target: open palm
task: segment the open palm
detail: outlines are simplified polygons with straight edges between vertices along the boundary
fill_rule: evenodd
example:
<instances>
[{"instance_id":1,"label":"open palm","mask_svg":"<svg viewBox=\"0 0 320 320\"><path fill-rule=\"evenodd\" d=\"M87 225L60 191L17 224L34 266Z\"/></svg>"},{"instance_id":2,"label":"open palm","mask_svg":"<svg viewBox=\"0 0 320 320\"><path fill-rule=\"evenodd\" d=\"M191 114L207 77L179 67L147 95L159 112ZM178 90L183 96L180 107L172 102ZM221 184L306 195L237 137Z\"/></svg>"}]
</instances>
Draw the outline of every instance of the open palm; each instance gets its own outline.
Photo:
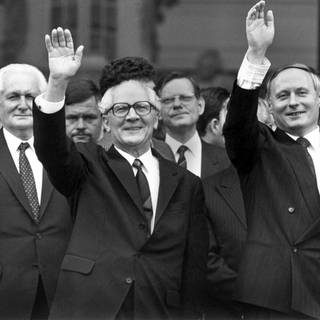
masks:
<instances>
[{"instance_id":1,"label":"open palm","mask_svg":"<svg viewBox=\"0 0 320 320\"><path fill-rule=\"evenodd\" d=\"M71 32L67 29L64 30L60 27L56 29L53 29L51 33L51 37L48 35L45 36L45 42L48 53L49 64L49 68L51 76L55 78L67 78L72 77L76 73L79 68L81 64L82 55L83 51L83 46L78 47L75 53Z\"/></svg>"},{"instance_id":2,"label":"open palm","mask_svg":"<svg viewBox=\"0 0 320 320\"><path fill-rule=\"evenodd\" d=\"M272 11L268 11L265 17L264 13L265 1L260 1L249 10L246 21L246 30L248 43L249 47L257 49L265 49L272 43L274 36L274 21Z\"/></svg>"}]
</instances>

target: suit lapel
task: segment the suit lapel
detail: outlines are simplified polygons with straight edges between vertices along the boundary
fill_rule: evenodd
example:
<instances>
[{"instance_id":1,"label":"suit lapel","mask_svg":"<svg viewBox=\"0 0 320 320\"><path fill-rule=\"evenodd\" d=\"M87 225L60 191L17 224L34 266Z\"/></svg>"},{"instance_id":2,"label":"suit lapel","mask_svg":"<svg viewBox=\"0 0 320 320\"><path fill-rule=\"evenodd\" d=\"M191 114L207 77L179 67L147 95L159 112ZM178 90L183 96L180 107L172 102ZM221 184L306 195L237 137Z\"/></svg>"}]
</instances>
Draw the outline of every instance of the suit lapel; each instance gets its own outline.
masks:
<instances>
[{"instance_id":1,"label":"suit lapel","mask_svg":"<svg viewBox=\"0 0 320 320\"><path fill-rule=\"evenodd\" d=\"M42 189L41 197L40 210L40 218L42 218L44 214L50 198L53 191L53 187L49 180L48 176L45 170L43 170Z\"/></svg>"},{"instance_id":2,"label":"suit lapel","mask_svg":"<svg viewBox=\"0 0 320 320\"><path fill-rule=\"evenodd\" d=\"M283 148L283 153L287 159L294 172L296 178L302 195L308 208L313 221L319 217L320 207L320 199L318 190L315 179L310 169L306 158L301 146L297 143L281 130L277 129L275 133L277 139L281 142L283 142L280 147Z\"/></svg>"},{"instance_id":3,"label":"suit lapel","mask_svg":"<svg viewBox=\"0 0 320 320\"><path fill-rule=\"evenodd\" d=\"M164 212L173 194L177 187L179 180L178 170L175 165L168 161L158 157L159 162L160 180L159 191L158 195L157 208L156 213L155 224L157 223Z\"/></svg>"},{"instance_id":4,"label":"suit lapel","mask_svg":"<svg viewBox=\"0 0 320 320\"><path fill-rule=\"evenodd\" d=\"M247 225L245 211L240 185L236 175L238 175L232 167L232 173L230 170L226 175L222 176L220 183L216 187L218 191L228 204L245 229L247 229Z\"/></svg>"},{"instance_id":5,"label":"suit lapel","mask_svg":"<svg viewBox=\"0 0 320 320\"><path fill-rule=\"evenodd\" d=\"M142 204L141 203L136 181L131 167L127 160L121 156L113 146L107 151L108 159L108 163L110 168L114 173L135 204L142 214L143 214Z\"/></svg>"},{"instance_id":6,"label":"suit lapel","mask_svg":"<svg viewBox=\"0 0 320 320\"><path fill-rule=\"evenodd\" d=\"M0 172L1 174L7 182L10 188L18 200L31 217L33 217L30 206L23 187L21 179L13 160L7 145L3 133L3 129L0 132Z\"/></svg>"}]
</instances>

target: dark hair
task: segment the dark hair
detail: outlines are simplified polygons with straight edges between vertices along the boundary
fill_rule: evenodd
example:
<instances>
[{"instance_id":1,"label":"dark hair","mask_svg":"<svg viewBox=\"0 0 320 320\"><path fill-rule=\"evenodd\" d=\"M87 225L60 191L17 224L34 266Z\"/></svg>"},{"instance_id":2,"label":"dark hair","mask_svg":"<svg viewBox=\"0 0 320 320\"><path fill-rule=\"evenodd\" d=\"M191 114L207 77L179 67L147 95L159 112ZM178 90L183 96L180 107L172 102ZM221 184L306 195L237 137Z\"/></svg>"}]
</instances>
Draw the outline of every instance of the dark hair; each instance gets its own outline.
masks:
<instances>
[{"instance_id":1,"label":"dark hair","mask_svg":"<svg viewBox=\"0 0 320 320\"><path fill-rule=\"evenodd\" d=\"M65 104L68 105L85 101L86 100L93 96L98 100L101 98L100 93L98 86L94 83L94 81L87 79L73 79L68 85L65 96Z\"/></svg>"},{"instance_id":2,"label":"dark hair","mask_svg":"<svg viewBox=\"0 0 320 320\"><path fill-rule=\"evenodd\" d=\"M185 79L189 80L193 87L194 93L194 94L197 99L200 98L200 88L196 81L190 76L187 74L182 72L178 72L174 71L175 72L171 72L168 74L163 76L159 81L156 86L156 91L160 97L160 94L165 85L169 82L176 79Z\"/></svg>"},{"instance_id":3,"label":"dark hair","mask_svg":"<svg viewBox=\"0 0 320 320\"><path fill-rule=\"evenodd\" d=\"M149 62L149 61L141 57L126 57L114 60L105 66L102 71L100 79L100 91L102 95L110 88L119 84L124 81L129 80L133 80L154 81L156 73L154 67Z\"/></svg>"},{"instance_id":4,"label":"dark hair","mask_svg":"<svg viewBox=\"0 0 320 320\"><path fill-rule=\"evenodd\" d=\"M224 103L226 99L230 97L230 93L227 89L220 87L210 87L201 89L201 95L204 99L205 103L204 113L199 117L197 124L197 129L200 136L204 136L206 132L206 128L208 124L211 120L215 118L215 119L219 120L221 111Z\"/></svg>"}]
</instances>

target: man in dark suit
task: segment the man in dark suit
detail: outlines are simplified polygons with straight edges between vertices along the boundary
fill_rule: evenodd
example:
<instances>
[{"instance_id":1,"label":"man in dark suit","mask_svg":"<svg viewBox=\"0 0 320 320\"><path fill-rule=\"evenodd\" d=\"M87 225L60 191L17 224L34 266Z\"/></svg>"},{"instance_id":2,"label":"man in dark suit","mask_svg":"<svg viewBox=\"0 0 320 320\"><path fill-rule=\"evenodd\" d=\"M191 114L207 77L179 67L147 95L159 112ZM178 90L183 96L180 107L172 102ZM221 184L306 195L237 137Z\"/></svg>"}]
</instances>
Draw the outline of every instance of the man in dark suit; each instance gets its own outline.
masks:
<instances>
[{"instance_id":1,"label":"man in dark suit","mask_svg":"<svg viewBox=\"0 0 320 320\"><path fill-rule=\"evenodd\" d=\"M217 172L227 167L230 163L228 158L223 148L211 145L201 140L196 127L199 116L204 112L204 101L200 94L200 88L192 78L185 74L176 72L172 72L164 77L157 86L157 91L161 100L161 115L166 133L165 141L169 144L175 156L176 161L198 176L204 178Z\"/></svg>"},{"instance_id":2,"label":"man in dark suit","mask_svg":"<svg viewBox=\"0 0 320 320\"><path fill-rule=\"evenodd\" d=\"M272 11L264 12L265 2L260 0L248 13L246 25L249 48L239 71L237 80L230 101L224 131L227 151L238 172L247 214L248 237L239 271L234 297L248 304L248 319L320 319L319 279L320 259L320 223L319 172L319 164L320 140L318 123L319 111L319 77L306 66L297 64L284 67L273 74L268 83L268 97L270 108L275 120L277 128L275 132L265 125L258 122L256 115L257 111L259 87L271 63L265 57L265 52L272 42L274 34L274 24Z\"/></svg>"},{"instance_id":3,"label":"man in dark suit","mask_svg":"<svg viewBox=\"0 0 320 320\"><path fill-rule=\"evenodd\" d=\"M65 198L53 188L35 153L33 145L33 132L32 101L35 96L45 90L47 84L43 74L36 68L30 65L22 64L11 64L0 69L0 117L3 127L0 131L0 264L0 319L47 319L50 305L54 295L61 261L65 252L71 229L71 220L68 204Z\"/></svg>"},{"instance_id":4,"label":"man in dark suit","mask_svg":"<svg viewBox=\"0 0 320 320\"><path fill-rule=\"evenodd\" d=\"M83 47L79 47L74 54L72 38L69 30L53 29L51 37L46 36L46 44L49 56L50 73L48 90L43 95L36 98L34 109L36 150L56 187L70 199L76 218L70 244L62 264L62 269L51 313L51 319L158 319L198 317L201 313L201 302L205 278L207 246L207 231L203 203L203 193L200 179L177 165L163 158L150 148L153 128L157 120L156 93L141 81L133 80L117 82L106 91L101 102L106 127L110 129L115 144L107 152L101 147L91 143L74 145L65 135L63 100L68 81L80 67Z\"/></svg>"}]
</instances>

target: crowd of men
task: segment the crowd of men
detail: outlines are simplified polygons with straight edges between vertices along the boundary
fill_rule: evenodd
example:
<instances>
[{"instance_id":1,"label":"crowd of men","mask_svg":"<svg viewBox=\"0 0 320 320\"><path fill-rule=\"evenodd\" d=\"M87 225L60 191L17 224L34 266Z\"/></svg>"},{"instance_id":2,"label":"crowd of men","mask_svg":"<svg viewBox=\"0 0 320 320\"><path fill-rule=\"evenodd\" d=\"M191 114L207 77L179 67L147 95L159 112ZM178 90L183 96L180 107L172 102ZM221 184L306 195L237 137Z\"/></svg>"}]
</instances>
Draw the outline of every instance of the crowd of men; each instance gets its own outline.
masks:
<instances>
[{"instance_id":1,"label":"crowd of men","mask_svg":"<svg viewBox=\"0 0 320 320\"><path fill-rule=\"evenodd\" d=\"M320 135L318 123L320 102L320 81L316 71L304 64L291 64L274 71L266 82L266 91L261 88L271 64L265 55L274 38L274 20L272 10L265 10L265 1L261 0L248 11L246 26L248 49L239 70L231 93L223 87L200 88L193 78L184 73L171 72L158 81L155 69L146 59L139 57L120 58L103 67L98 87L92 80L74 78L81 64L84 47L75 48L70 30L59 27L45 37L50 72L48 81L36 67L24 64L11 64L0 69L0 209L0 319L70 319L79 320L112 319L122 320L193 319L288 319L320 319Z\"/></svg>"}]
</instances>

